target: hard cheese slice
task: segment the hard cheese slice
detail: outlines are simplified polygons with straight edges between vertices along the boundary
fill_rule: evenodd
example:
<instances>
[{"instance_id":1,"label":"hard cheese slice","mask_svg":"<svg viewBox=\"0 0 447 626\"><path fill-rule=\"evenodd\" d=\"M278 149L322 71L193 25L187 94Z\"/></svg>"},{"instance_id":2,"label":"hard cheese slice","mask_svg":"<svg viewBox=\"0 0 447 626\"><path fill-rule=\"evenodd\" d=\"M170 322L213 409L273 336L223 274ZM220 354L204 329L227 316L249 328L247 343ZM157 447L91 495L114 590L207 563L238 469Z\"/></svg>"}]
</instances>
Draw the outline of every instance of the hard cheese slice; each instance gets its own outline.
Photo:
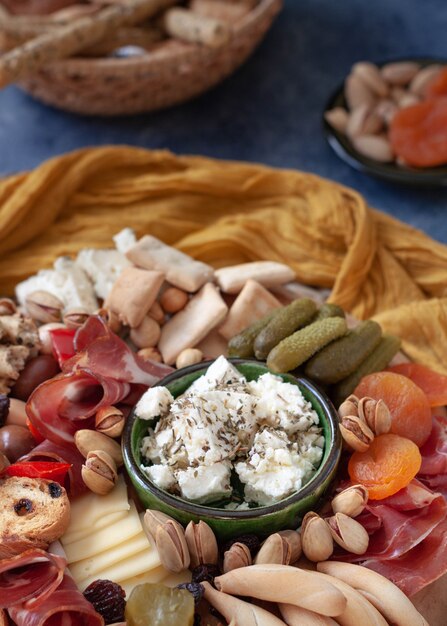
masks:
<instances>
[{"instance_id":1,"label":"hard cheese slice","mask_svg":"<svg viewBox=\"0 0 447 626\"><path fill-rule=\"evenodd\" d=\"M125 580L121 580L119 584L123 588L126 593L126 598L128 599L133 589L138 585L145 583L159 583L163 581L164 585L169 573L161 566L152 570Z\"/></svg>"},{"instance_id":2,"label":"hard cheese slice","mask_svg":"<svg viewBox=\"0 0 447 626\"><path fill-rule=\"evenodd\" d=\"M124 510L106 515L98 520L90 527L84 528L78 531L65 534L62 539L64 546L67 546L72 543L76 542L101 529L107 527L120 520L128 516L128 510Z\"/></svg>"}]
</instances>

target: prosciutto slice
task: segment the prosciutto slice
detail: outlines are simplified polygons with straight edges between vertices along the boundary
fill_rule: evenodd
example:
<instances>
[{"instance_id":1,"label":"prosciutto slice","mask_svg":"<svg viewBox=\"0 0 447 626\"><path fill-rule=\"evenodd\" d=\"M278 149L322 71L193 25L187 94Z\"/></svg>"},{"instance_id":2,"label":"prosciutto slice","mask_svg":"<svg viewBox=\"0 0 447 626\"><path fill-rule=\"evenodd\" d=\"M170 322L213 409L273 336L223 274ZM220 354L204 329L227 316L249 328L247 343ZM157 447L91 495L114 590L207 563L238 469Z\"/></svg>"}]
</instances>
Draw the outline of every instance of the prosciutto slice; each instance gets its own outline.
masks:
<instances>
[{"instance_id":1,"label":"prosciutto slice","mask_svg":"<svg viewBox=\"0 0 447 626\"><path fill-rule=\"evenodd\" d=\"M14 607L9 609L10 616L17 626L104 626L104 620L95 610L92 604L88 602L77 588L73 580L69 575L65 574L60 585L55 591L36 607L31 610L24 607Z\"/></svg>"},{"instance_id":2,"label":"prosciutto slice","mask_svg":"<svg viewBox=\"0 0 447 626\"><path fill-rule=\"evenodd\" d=\"M100 316L91 316L78 331L75 338L75 348L77 354L64 365L64 370L69 369L87 368L99 375L110 377L116 380L150 386L173 371L173 367L151 361L144 361L128 347L126 343L111 331Z\"/></svg>"},{"instance_id":3,"label":"prosciutto slice","mask_svg":"<svg viewBox=\"0 0 447 626\"><path fill-rule=\"evenodd\" d=\"M422 463L419 474L423 476L427 475L432 476L442 474L447 474L447 417L443 416L435 416L433 419L433 427L429 438L421 449Z\"/></svg>"},{"instance_id":4,"label":"prosciutto slice","mask_svg":"<svg viewBox=\"0 0 447 626\"><path fill-rule=\"evenodd\" d=\"M81 469L85 460L74 444L58 444L46 439L32 450L31 452L20 459L20 461L55 461L65 463L70 463L72 466L68 472L66 480L64 485L71 497L74 497L86 491L86 487L81 475Z\"/></svg>"},{"instance_id":5,"label":"prosciutto slice","mask_svg":"<svg viewBox=\"0 0 447 626\"><path fill-rule=\"evenodd\" d=\"M42 436L58 444L69 444L73 442L74 433L81 428L94 428L94 416L101 407L111 405L121 401L128 395L130 388L128 383L118 381L112 378L105 377L84 369L78 369L68 374L61 374L41 384L31 395L26 406L26 412L32 424Z\"/></svg>"},{"instance_id":6,"label":"prosciutto slice","mask_svg":"<svg viewBox=\"0 0 447 626\"><path fill-rule=\"evenodd\" d=\"M31 610L51 597L63 579L66 562L64 558L39 549L30 549L21 554L0 561L0 608L10 608L21 604Z\"/></svg>"}]
</instances>

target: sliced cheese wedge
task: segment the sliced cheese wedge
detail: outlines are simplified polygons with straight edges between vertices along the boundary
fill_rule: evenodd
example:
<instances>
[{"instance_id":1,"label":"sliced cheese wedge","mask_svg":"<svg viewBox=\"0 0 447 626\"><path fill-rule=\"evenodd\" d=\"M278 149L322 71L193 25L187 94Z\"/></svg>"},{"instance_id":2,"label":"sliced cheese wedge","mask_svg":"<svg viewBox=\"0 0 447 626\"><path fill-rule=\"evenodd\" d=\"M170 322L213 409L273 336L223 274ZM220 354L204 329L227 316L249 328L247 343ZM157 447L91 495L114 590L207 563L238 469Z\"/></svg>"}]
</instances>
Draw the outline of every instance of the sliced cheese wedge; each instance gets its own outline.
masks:
<instances>
[{"instance_id":1,"label":"sliced cheese wedge","mask_svg":"<svg viewBox=\"0 0 447 626\"><path fill-rule=\"evenodd\" d=\"M169 587L174 587L179 584L184 583L191 582L192 576L192 572L189 570L185 570L179 573L168 573L167 577L163 580L163 584Z\"/></svg>"},{"instance_id":2,"label":"sliced cheese wedge","mask_svg":"<svg viewBox=\"0 0 447 626\"><path fill-rule=\"evenodd\" d=\"M142 529L140 520L134 503L132 502L127 516L111 525L96 532L94 532L80 540L64 546L69 565L70 564L92 557L132 538L141 533Z\"/></svg>"},{"instance_id":3,"label":"sliced cheese wedge","mask_svg":"<svg viewBox=\"0 0 447 626\"><path fill-rule=\"evenodd\" d=\"M157 552L151 548L149 548L133 556L123 560L101 571L94 573L96 574L78 582L81 589L83 589L94 580L98 579L106 579L118 582L146 573L159 568L161 565ZM164 573L167 574L166 570L162 568Z\"/></svg>"},{"instance_id":4,"label":"sliced cheese wedge","mask_svg":"<svg viewBox=\"0 0 447 626\"><path fill-rule=\"evenodd\" d=\"M73 533L78 532L84 529L91 529L97 522L107 515L121 511L128 511L130 507L128 499L127 489L124 477L120 475L114 488L108 495L102 496L91 493L81 496L71 502L71 520L65 535L69 536Z\"/></svg>"},{"instance_id":5,"label":"sliced cheese wedge","mask_svg":"<svg viewBox=\"0 0 447 626\"><path fill-rule=\"evenodd\" d=\"M113 524L114 523L128 516L128 510L123 510L115 513L110 513L99 519L90 527L89 527L63 535L61 540L64 546L65 546L80 540L95 532Z\"/></svg>"},{"instance_id":6,"label":"sliced cheese wedge","mask_svg":"<svg viewBox=\"0 0 447 626\"><path fill-rule=\"evenodd\" d=\"M120 581L120 585L126 593L126 597L128 600L132 591L137 585L145 583L158 583L162 582L164 585L168 572L161 566L157 568L150 571L128 579Z\"/></svg>"},{"instance_id":7,"label":"sliced cheese wedge","mask_svg":"<svg viewBox=\"0 0 447 626\"><path fill-rule=\"evenodd\" d=\"M142 532L134 537L115 546L101 553L74 563L70 567L71 572L75 581L80 581L93 575L115 564L143 551L148 550L149 544L145 534Z\"/></svg>"}]
</instances>

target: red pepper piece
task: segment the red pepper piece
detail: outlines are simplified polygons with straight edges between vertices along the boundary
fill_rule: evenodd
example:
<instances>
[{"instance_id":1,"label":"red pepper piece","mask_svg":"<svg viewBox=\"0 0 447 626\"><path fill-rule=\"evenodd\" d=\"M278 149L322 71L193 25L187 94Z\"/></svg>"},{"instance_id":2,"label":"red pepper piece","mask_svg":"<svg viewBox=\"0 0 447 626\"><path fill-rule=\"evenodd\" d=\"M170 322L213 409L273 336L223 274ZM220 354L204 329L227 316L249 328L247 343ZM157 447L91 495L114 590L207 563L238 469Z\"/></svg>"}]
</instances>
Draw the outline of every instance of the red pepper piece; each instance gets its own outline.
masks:
<instances>
[{"instance_id":1,"label":"red pepper piece","mask_svg":"<svg viewBox=\"0 0 447 626\"><path fill-rule=\"evenodd\" d=\"M62 328L60 329L49 330L52 343L53 354L62 369L63 363L71 358L75 355L74 338L76 333L75 329Z\"/></svg>"},{"instance_id":2,"label":"red pepper piece","mask_svg":"<svg viewBox=\"0 0 447 626\"><path fill-rule=\"evenodd\" d=\"M68 463L37 461L34 462L20 462L12 464L5 469L5 475L10 476L33 478L40 478L57 482L63 484L68 471L73 466Z\"/></svg>"}]
</instances>

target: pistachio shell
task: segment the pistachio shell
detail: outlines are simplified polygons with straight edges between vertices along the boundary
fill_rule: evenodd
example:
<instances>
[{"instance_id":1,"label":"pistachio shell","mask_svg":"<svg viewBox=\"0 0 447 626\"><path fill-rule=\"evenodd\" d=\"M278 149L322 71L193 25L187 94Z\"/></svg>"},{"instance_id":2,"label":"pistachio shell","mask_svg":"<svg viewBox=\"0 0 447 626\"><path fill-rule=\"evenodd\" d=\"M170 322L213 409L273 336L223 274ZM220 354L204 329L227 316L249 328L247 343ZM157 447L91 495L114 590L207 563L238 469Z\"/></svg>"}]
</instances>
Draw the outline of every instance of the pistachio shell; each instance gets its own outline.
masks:
<instances>
[{"instance_id":1,"label":"pistachio shell","mask_svg":"<svg viewBox=\"0 0 447 626\"><path fill-rule=\"evenodd\" d=\"M188 568L190 563L190 557L183 527L179 523L171 519L157 527L155 535L155 541L161 562L168 571L176 573L180 572Z\"/></svg>"},{"instance_id":2,"label":"pistachio shell","mask_svg":"<svg viewBox=\"0 0 447 626\"><path fill-rule=\"evenodd\" d=\"M269 536L262 545L254 561L254 564L275 564L290 565L292 553L291 547L287 540L278 533L276 533Z\"/></svg>"},{"instance_id":3,"label":"pistachio shell","mask_svg":"<svg viewBox=\"0 0 447 626\"><path fill-rule=\"evenodd\" d=\"M347 416L342 418L339 427L343 438L350 448L360 452L364 452L368 449L374 438L374 434L367 425L360 417L354 416Z\"/></svg>"},{"instance_id":4,"label":"pistachio shell","mask_svg":"<svg viewBox=\"0 0 447 626\"><path fill-rule=\"evenodd\" d=\"M343 513L351 517L357 517L364 509L368 500L368 490L362 485L352 485L335 496L332 501L332 508L335 513Z\"/></svg>"},{"instance_id":5,"label":"pistachio shell","mask_svg":"<svg viewBox=\"0 0 447 626\"><path fill-rule=\"evenodd\" d=\"M303 518L301 530L301 538L302 548L305 555L310 561L316 562L325 561L332 555L334 547L331 530L323 519L316 512L309 512Z\"/></svg>"},{"instance_id":6,"label":"pistachio shell","mask_svg":"<svg viewBox=\"0 0 447 626\"><path fill-rule=\"evenodd\" d=\"M359 62L354 65L352 69L354 76L358 76L370 89L374 94L380 97L384 97L389 93L389 88L386 82L382 76L377 66L372 63L366 62Z\"/></svg>"},{"instance_id":7,"label":"pistachio shell","mask_svg":"<svg viewBox=\"0 0 447 626\"><path fill-rule=\"evenodd\" d=\"M95 450L88 453L85 465L82 466L81 474L85 484L93 492L100 495L105 495L111 491L115 485L117 478L117 474L116 465L113 459L108 453L101 450Z\"/></svg>"},{"instance_id":8,"label":"pistachio shell","mask_svg":"<svg viewBox=\"0 0 447 626\"><path fill-rule=\"evenodd\" d=\"M156 510L147 509L143 519L145 528L151 536L155 537L156 531L158 527L168 521L174 521L172 518L165 514L160 511Z\"/></svg>"},{"instance_id":9,"label":"pistachio shell","mask_svg":"<svg viewBox=\"0 0 447 626\"><path fill-rule=\"evenodd\" d=\"M61 317L64 306L61 300L52 294L42 290L31 292L26 298L26 309L31 318L37 321L44 323L59 322Z\"/></svg>"},{"instance_id":10,"label":"pistachio shell","mask_svg":"<svg viewBox=\"0 0 447 626\"><path fill-rule=\"evenodd\" d=\"M102 408L96 413L95 420L95 427L97 431L109 437L114 438L119 437L122 433L125 424L125 420L123 412L113 406L107 406Z\"/></svg>"},{"instance_id":11,"label":"pistachio shell","mask_svg":"<svg viewBox=\"0 0 447 626\"><path fill-rule=\"evenodd\" d=\"M337 107L325 112L324 116L326 121L329 123L332 128L339 132L344 133L346 132L347 125L349 116L347 110L341 107Z\"/></svg>"},{"instance_id":12,"label":"pistachio shell","mask_svg":"<svg viewBox=\"0 0 447 626\"><path fill-rule=\"evenodd\" d=\"M339 410L339 414L340 418L350 415L357 415L358 399L355 395L351 395L340 405Z\"/></svg>"},{"instance_id":13,"label":"pistachio shell","mask_svg":"<svg viewBox=\"0 0 447 626\"><path fill-rule=\"evenodd\" d=\"M232 545L230 549L224 553L223 568L224 573L226 573L239 568L250 566L252 563L252 559L251 554L249 549L246 545L242 543L237 542Z\"/></svg>"},{"instance_id":14,"label":"pistachio shell","mask_svg":"<svg viewBox=\"0 0 447 626\"><path fill-rule=\"evenodd\" d=\"M69 310L64 313L63 318L63 322L68 328L75 329L79 328L86 322L90 315L85 309L79 308L75 308Z\"/></svg>"},{"instance_id":15,"label":"pistachio shell","mask_svg":"<svg viewBox=\"0 0 447 626\"><path fill-rule=\"evenodd\" d=\"M349 552L359 555L364 554L368 548L369 542L369 536L366 530L360 523L343 513L337 513L333 516L328 518L327 522L335 542Z\"/></svg>"},{"instance_id":16,"label":"pistachio shell","mask_svg":"<svg viewBox=\"0 0 447 626\"><path fill-rule=\"evenodd\" d=\"M294 530L284 530L277 533L282 537L286 539L290 546L291 553L290 562L292 564L296 562L300 557L302 553L301 537L300 533Z\"/></svg>"},{"instance_id":17,"label":"pistachio shell","mask_svg":"<svg viewBox=\"0 0 447 626\"><path fill-rule=\"evenodd\" d=\"M210 526L201 520L197 524L192 521L189 523L185 531L185 536L191 559L191 567L193 568L203 564L217 564L218 560L218 547L216 538Z\"/></svg>"},{"instance_id":18,"label":"pistachio shell","mask_svg":"<svg viewBox=\"0 0 447 626\"><path fill-rule=\"evenodd\" d=\"M91 450L102 450L108 453L114 460L118 467L123 464L123 459L120 445L116 441L105 435L94 430L86 429L81 429L76 432L74 436L75 443L78 449L85 458Z\"/></svg>"},{"instance_id":19,"label":"pistachio shell","mask_svg":"<svg viewBox=\"0 0 447 626\"><path fill-rule=\"evenodd\" d=\"M0 316L8 315L12 315L16 312L17 308L16 304L15 303L12 299L8 298L0 298Z\"/></svg>"}]
</instances>

